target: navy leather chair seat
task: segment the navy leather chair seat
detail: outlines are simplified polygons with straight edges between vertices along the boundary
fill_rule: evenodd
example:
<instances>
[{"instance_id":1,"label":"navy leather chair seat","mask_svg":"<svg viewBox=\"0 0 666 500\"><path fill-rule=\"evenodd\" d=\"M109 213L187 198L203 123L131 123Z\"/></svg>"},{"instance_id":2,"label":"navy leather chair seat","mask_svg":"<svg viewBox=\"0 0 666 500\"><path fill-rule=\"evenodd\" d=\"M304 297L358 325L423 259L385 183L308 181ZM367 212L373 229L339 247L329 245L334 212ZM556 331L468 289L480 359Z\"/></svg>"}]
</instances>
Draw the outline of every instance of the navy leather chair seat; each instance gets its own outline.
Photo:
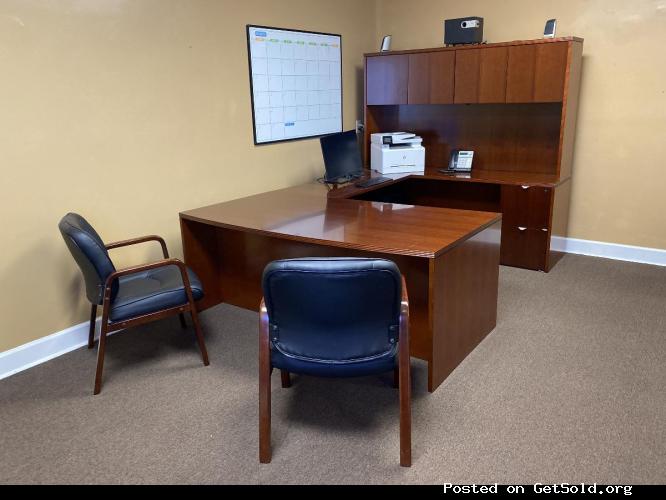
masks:
<instances>
[{"instance_id":1,"label":"navy leather chair seat","mask_svg":"<svg viewBox=\"0 0 666 500\"><path fill-rule=\"evenodd\" d=\"M125 276L119 278L118 291L109 311L109 317L112 322L117 322L151 313L157 310L166 309L189 303L184 287L180 270L175 266L169 266L149 270ZM193 271L188 268L188 274L194 300L200 300L203 296L203 288L199 279Z\"/></svg>"},{"instance_id":2,"label":"navy leather chair seat","mask_svg":"<svg viewBox=\"0 0 666 500\"><path fill-rule=\"evenodd\" d=\"M395 370L397 361L397 346L383 354L363 359L353 359L338 361L329 359L323 360L315 360L304 358L299 358L282 352L272 343L271 348L271 363L274 367L289 372L321 377L356 377L370 375Z\"/></svg>"}]
</instances>

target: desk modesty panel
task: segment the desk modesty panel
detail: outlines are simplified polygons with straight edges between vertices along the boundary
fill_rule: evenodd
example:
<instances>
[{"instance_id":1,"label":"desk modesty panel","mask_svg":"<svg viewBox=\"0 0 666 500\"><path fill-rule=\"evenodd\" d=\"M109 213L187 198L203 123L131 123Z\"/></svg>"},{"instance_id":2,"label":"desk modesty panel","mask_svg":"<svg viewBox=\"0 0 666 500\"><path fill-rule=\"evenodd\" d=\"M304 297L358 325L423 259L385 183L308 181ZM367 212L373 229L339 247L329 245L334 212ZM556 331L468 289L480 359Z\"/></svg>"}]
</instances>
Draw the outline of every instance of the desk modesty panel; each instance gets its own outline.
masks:
<instances>
[{"instance_id":1,"label":"desk modesty panel","mask_svg":"<svg viewBox=\"0 0 666 500\"><path fill-rule=\"evenodd\" d=\"M428 390L433 391L479 342L495 327L496 321L501 215L496 213L356 200L329 198L326 186L313 183L243 198L180 213L185 260L202 281L207 294L199 305L202 310L223 302L257 311L261 295L261 275L266 264L275 259L305 257L379 257L395 261L405 277L410 297L411 355L428 361L429 369Z\"/></svg>"}]
</instances>

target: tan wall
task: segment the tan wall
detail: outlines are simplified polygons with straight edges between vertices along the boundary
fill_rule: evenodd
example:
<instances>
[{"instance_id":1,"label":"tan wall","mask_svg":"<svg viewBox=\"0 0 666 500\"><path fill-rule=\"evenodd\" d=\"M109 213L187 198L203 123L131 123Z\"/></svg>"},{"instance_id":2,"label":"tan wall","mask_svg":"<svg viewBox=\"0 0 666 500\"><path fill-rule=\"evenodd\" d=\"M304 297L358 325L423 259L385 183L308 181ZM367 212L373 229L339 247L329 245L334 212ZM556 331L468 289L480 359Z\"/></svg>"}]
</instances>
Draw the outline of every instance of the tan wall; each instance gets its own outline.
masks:
<instances>
[{"instance_id":1,"label":"tan wall","mask_svg":"<svg viewBox=\"0 0 666 500\"><path fill-rule=\"evenodd\" d=\"M380 35L392 33L394 49L438 46L443 42L443 19L471 15L484 16L488 41L538 38L546 18L558 18L558 33L585 37L585 60L574 169L574 184L570 226L571 237L661 248L666 248L666 196L662 195L666 184L666 65L662 64L666 35L666 0L559 0L411 0L407 4L393 0L243 0L0 0L0 146L2 233L0 258L0 352L85 320L88 316L81 279L57 231L57 221L66 211L78 211L90 219L108 241L149 233L164 234L174 255L181 255L177 212L189 208L308 181L322 172L321 157L316 139L255 148L252 139L244 24L251 23L335 32L343 34L345 128L351 128L360 113L362 94L361 53L376 49ZM115 251L119 267L160 256L156 248L149 246L132 251Z\"/></svg>"},{"instance_id":2,"label":"tan wall","mask_svg":"<svg viewBox=\"0 0 666 500\"><path fill-rule=\"evenodd\" d=\"M443 20L449 18L480 16L484 18L484 36L488 42L541 38L546 19L558 18L557 35L574 35L585 38L583 72L574 161L573 188L569 228L569 237L666 249L666 195L666 68L664 52L666 45L666 0L464 0L411 0L407 3L395 0L381 0L378 4L377 35L393 34L392 49L424 48L443 45Z\"/></svg>"},{"instance_id":3,"label":"tan wall","mask_svg":"<svg viewBox=\"0 0 666 500\"><path fill-rule=\"evenodd\" d=\"M107 242L148 233L162 233L174 255L181 255L178 214L181 210L309 181L324 171L317 139L259 147L253 146L245 29L247 23L341 33L343 37L344 127L352 129L356 118L362 116L362 54L375 46L375 1L325 0L0 0L0 146L2 234L0 256L0 352L86 320L88 314L81 277L57 230L57 221L68 211L77 211L89 218ZM150 246L132 251L114 251L119 267L160 256L157 248Z\"/></svg>"}]
</instances>

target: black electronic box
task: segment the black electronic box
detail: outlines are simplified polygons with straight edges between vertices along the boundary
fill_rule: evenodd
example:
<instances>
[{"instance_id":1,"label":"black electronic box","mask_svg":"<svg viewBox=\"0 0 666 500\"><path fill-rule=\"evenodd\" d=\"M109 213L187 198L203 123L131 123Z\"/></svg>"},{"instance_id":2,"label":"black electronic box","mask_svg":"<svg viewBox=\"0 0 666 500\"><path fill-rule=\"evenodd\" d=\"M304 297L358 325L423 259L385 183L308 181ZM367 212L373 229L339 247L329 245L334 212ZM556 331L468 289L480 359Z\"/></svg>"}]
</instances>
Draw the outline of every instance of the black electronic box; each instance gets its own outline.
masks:
<instances>
[{"instance_id":1,"label":"black electronic box","mask_svg":"<svg viewBox=\"0 0 666 500\"><path fill-rule=\"evenodd\" d=\"M479 44L483 42L483 17L466 17L468 18L449 19L445 20L444 24L445 40L445 45L474 44Z\"/></svg>"}]
</instances>

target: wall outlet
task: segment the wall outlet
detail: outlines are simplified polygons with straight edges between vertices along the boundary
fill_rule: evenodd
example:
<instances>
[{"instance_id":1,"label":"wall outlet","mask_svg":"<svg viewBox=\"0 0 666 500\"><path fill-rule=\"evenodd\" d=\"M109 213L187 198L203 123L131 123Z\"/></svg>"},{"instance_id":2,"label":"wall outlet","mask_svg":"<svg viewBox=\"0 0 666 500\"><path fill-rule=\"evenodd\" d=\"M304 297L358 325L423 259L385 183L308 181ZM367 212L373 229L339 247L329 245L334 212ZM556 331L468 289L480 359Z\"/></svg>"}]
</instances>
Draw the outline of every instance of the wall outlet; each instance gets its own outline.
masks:
<instances>
[{"instance_id":1,"label":"wall outlet","mask_svg":"<svg viewBox=\"0 0 666 500\"><path fill-rule=\"evenodd\" d=\"M364 130L364 125L362 121L360 120L356 120L356 121L355 129L358 134Z\"/></svg>"}]
</instances>

